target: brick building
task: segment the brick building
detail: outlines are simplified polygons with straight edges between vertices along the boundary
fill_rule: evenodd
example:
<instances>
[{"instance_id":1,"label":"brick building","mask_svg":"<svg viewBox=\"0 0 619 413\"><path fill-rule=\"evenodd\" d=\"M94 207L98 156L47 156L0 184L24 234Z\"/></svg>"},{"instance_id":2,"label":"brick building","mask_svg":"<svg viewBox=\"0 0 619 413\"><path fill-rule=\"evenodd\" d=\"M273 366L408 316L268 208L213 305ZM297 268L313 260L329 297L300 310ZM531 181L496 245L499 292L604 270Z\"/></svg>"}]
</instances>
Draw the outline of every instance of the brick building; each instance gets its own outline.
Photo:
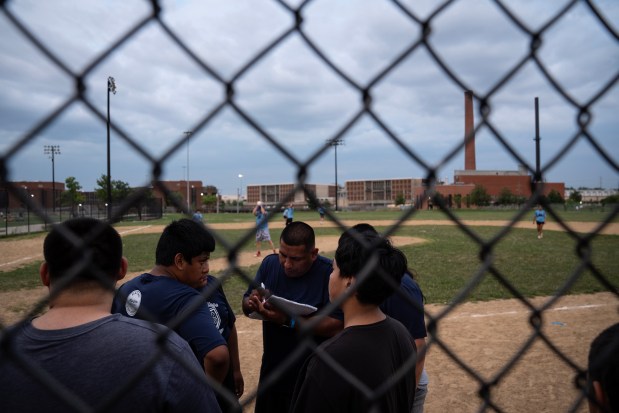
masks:
<instances>
[{"instance_id":1,"label":"brick building","mask_svg":"<svg viewBox=\"0 0 619 413\"><path fill-rule=\"evenodd\" d=\"M246 189L247 201L248 205L255 205L258 201L262 201L264 205L270 207L282 203L292 202L296 207L307 206L307 196L305 192L311 192L320 202L329 201L330 205L334 205L335 199L335 185L321 184L304 184L305 190L300 190L294 191L295 184L291 183L282 183L278 184L248 185ZM295 191L290 200L290 194Z\"/></svg>"},{"instance_id":2,"label":"brick building","mask_svg":"<svg viewBox=\"0 0 619 413\"><path fill-rule=\"evenodd\" d=\"M506 188L515 196L528 198L532 194L531 189L532 177L526 168L521 167L517 170L478 170L476 164L474 115L473 110L473 97L472 92L466 91L465 98L464 170L454 170L454 184L447 184L437 181L435 191L445 197L450 205L453 197L459 195L464 198L478 185L483 186L491 197L497 198ZM418 208L427 208L429 196L429 188L425 179L403 178L399 179L346 181L347 204L351 208L357 208L393 205L399 196L403 196L406 202L414 205ZM555 183L544 182L543 191L547 196L553 189L563 196L565 189L564 183L554 182Z\"/></svg>"},{"instance_id":3,"label":"brick building","mask_svg":"<svg viewBox=\"0 0 619 413\"><path fill-rule=\"evenodd\" d=\"M31 197L33 201L40 205L43 210L50 210L60 205L59 201L62 193L65 189L65 185L63 182L39 181L16 181L10 183L25 197ZM0 186L0 209L7 209L11 210L15 209L26 208L21 199L10 192L6 186Z\"/></svg>"}]
</instances>

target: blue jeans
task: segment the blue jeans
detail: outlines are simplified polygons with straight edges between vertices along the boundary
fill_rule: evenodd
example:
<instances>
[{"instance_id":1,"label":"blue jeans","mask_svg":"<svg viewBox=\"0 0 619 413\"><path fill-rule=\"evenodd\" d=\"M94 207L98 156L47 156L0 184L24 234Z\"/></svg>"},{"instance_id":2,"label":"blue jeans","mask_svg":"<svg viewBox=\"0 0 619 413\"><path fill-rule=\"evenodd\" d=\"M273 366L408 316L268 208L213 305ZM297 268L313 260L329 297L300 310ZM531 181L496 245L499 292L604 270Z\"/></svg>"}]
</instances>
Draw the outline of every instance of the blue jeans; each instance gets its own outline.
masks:
<instances>
[{"instance_id":1,"label":"blue jeans","mask_svg":"<svg viewBox=\"0 0 619 413\"><path fill-rule=\"evenodd\" d=\"M427 384L420 384L417 388L415 393L414 402L412 410L412 413L423 413L424 409L424 405L427 394Z\"/></svg>"}]
</instances>

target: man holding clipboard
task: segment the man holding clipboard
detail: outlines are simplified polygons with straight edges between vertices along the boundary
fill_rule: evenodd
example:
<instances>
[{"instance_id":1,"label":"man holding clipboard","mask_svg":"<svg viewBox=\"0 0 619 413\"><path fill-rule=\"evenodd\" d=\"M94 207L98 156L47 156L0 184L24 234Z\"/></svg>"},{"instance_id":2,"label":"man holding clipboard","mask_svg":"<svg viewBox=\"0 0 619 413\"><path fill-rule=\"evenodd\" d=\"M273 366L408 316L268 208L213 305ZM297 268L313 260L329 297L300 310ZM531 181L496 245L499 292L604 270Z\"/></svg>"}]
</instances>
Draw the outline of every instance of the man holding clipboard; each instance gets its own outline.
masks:
<instances>
[{"instance_id":1,"label":"man holding clipboard","mask_svg":"<svg viewBox=\"0 0 619 413\"><path fill-rule=\"evenodd\" d=\"M252 318L263 319L263 353L255 413L286 413L289 409L297 374L310 351L290 359L301 341L297 331L299 323L313 317L315 313L303 315L314 307L318 310L329 304L328 284L332 268L332 261L319 255L315 243L315 236L312 227L302 221L296 221L285 227L281 234L279 253L265 257L255 277L253 286L261 286L256 288L250 286L244 295L242 304L244 313ZM317 344L334 335L342 329L343 315L339 309L318 321L313 331L313 341ZM282 374L272 383L266 383L271 375L281 370ZM283 370L286 363L291 363Z\"/></svg>"}]
</instances>

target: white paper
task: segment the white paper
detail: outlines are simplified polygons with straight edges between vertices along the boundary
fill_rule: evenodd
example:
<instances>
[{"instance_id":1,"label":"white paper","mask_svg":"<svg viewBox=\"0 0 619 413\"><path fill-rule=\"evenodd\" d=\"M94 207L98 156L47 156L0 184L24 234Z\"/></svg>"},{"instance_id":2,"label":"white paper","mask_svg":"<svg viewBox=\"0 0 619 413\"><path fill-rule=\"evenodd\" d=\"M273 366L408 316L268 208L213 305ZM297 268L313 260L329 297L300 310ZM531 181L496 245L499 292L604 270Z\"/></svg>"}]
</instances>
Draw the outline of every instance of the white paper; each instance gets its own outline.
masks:
<instances>
[{"instance_id":1,"label":"white paper","mask_svg":"<svg viewBox=\"0 0 619 413\"><path fill-rule=\"evenodd\" d=\"M272 304L286 313L301 316L307 315L317 311L316 307L310 305L297 302L280 297L275 295L271 295L265 302ZM253 319L264 320L264 318L258 312L253 312L248 315L248 317Z\"/></svg>"}]
</instances>

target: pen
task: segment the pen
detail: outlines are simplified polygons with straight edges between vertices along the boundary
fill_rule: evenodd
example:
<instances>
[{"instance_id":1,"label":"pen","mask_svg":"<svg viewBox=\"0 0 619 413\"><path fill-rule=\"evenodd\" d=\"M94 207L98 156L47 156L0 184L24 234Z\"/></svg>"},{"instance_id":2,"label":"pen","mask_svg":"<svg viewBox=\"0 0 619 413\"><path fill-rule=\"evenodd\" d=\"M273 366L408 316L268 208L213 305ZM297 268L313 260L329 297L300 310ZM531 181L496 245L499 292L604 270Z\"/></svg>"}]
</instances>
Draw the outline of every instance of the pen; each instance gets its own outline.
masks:
<instances>
[{"instance_id":1,"label":"pen","mask_svg":"<svg viewBox=\"0 0 619 413\"><path fill-rule=\"evenodd\" d=\"M261 289L263 290L259 292L262 294L262 300L263 304L265 302L265 298L264 297L266 294L266 288L263 282L261 282Z\"/></svg>"}]
</instances>

